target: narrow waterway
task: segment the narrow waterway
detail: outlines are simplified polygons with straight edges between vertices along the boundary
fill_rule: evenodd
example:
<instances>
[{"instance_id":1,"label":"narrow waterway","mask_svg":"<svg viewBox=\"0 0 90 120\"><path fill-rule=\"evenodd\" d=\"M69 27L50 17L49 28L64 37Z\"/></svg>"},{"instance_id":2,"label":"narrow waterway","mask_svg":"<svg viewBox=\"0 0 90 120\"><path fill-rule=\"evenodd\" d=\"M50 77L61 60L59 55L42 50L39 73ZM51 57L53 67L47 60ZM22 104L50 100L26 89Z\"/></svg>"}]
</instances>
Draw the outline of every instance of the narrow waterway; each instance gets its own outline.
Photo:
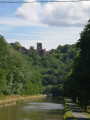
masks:
<instances>
[{"instance_id":1,"label":"narrow waterway","mask_svg":"<svg viewBox=\"0 0 90 120\"><path fill-rule=\"evenodd\" d=\"M64 109L63 104L63 99L61 98L43 98L45 99L41 99L34 101L26 103L14 105L15 106L11 106L0 108L0 120L63 120Z\"/></svg>"}]
</instances>

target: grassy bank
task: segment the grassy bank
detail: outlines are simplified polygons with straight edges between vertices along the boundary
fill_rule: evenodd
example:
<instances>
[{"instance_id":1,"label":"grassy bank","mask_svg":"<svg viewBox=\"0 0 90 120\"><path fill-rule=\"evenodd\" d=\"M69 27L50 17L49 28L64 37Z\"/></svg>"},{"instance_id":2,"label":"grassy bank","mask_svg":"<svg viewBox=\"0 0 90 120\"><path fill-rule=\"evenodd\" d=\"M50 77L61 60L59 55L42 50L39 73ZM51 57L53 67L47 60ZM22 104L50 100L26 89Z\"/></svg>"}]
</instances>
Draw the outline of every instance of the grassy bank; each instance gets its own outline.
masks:
<instances>
[{"instance_id":1,"label":"grassy bank","mask_svg":"<svg viewBox=\"0 0 90 120\"><path fill-rule=\"evenodd\" d=\"M68 103L66 99L64 99L65 103L65 109L64 120L75 120L75 118L73 116L72 111L71 111Z\"/></svg>"},{"instance_id":2,"label":"grassy bank","mask_svg":"<svg viewBox=\"0 0 90 120\"><path fill-rule=\"evenodd\" d=\"M35 100L40 98L44 98L46 96L42 95L33 95L27 96L21 95L23 96L19 95L12 95L8 96L0 96L0 107L6 106L13 105L17 103L27 102L28 101Z\"/></svg>"},{"instance_id":3,"label":"grassy bank","mask_svg":"<svg viewBox=\"0 0 90 120\"><path fill-rule=\"evenodd\" d=\"M87 112L84 112L84 110L82 110L85 115L89 118L90 118L90 106L87 106Z\"/></svg>"}]
</instances>

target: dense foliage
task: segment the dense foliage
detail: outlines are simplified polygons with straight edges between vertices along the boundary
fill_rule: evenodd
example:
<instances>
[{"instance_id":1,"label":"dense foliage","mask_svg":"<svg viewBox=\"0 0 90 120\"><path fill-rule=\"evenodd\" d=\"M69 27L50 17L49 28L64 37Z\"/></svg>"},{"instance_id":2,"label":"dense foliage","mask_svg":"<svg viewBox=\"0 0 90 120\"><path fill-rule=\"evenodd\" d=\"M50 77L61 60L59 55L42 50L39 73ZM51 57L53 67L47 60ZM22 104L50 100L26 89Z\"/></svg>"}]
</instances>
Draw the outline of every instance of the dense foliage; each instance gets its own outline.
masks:
<instances>
[{"instance_id":1,"label":"dense foliage","mask_svg":"<svg viewBox=\"0 0 90 120\"><path fill-rule=\"evenodd\" d=\"M2 36L0 36L0 94L8 95L11 94L37 94L41 92L41 87L42 85L40 75L28 61L28 58L25 56L24 56L19 52L15 50L6 42Z\"/></svg>"},{"instance_id":2,"label":"dense foliage","mask_svg":"<svg viewBox=\"0 0 90 120\"><path fill-rule=\"evenodd\" d=\"M60 45L56 48L58 49L53 49L48 52L48 54L46 54L42 57L41 58L40 63L43 65L41 70L42 78L42 83L44 87L44 88L46 92L47 86L52 85L51 89L50 93L51 92L53 96L57 95L55 96L63 95L62 88L63 90L63 84L65 77L69 72L71 68L73 61L73 60L77 53L78 49L77 50L75 45L68 45L60 46Z\"/></svg>"},{"instance_id":3,"label":"dense foliage","mask_svg":"<svg viewBox=\"0 0 90 120\"><path fill-rule=\"evenodd\" d=\"M76 45L70 45L58 46L57 49L53 49L49 51L47 51L44 55L40 56L39 57L39 53L31 46L29 50L28 51L25 47L21 46L19 42L9 44L5 41L4 37L0 36L0 78L0 94L8 95L13 94L33 94L44 93L48 95L52 94L54 96L58 96L63 95L63 82L65 78L65 77L69 72L71 68L73 60L76 55L78 50L76 47Z\"/></svg>"},{"instance_id":4,"label":"dense foliage","mask_svg":"<svg viewBox=\"0 0 90 120\"><path fill-rule=\"evenodd\" d=\"M77 50L76 45L68 45L60 46L60 45L56 48L58 49L53 49L49 51L47 51L44 55L40 57L37 51L38 50L36 50L31 46L29 50L26 54L21 47L15 47L16 45L15 46L16 42L14 45L15 48L25 55L27 55L28 59L28 61L32 64L36 71L38 71L41 75L41 79L43 87L43 93L50 95L51 93L54 97L55 96L63 95L63 82L65 78L65 77L69 72L71 68L73 60L77 53L78 49Z\"/></svg>"},{"instance_id":5,"label":"dense foliage","mask_svg":"<svg viewBox=\"0 0 90 120\"><path fill-rule=\"evenodd\" d=\"M81 108L84 108L86 110L87 110L87 106L90 100L90 20L89 20L87 25L86 25L84 29L81 33L79 41L77 43L77 47L81 49L80 50L78 54L74 60L73 66L71 72L68 74L64 83L64 88L66 95L67 95L73 98L73 99L75 102L77 97L78 99L79 104L83 107Z\"/></svg>"}]
</instances>

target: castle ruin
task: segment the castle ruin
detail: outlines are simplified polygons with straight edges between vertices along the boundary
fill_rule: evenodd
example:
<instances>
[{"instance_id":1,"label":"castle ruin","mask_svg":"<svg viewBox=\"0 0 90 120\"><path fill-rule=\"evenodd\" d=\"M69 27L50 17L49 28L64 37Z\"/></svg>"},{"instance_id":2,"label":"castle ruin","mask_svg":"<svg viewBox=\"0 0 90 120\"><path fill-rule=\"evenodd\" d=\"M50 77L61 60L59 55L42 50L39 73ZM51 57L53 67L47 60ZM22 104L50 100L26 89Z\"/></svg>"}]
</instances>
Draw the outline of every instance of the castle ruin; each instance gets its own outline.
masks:
<instances>
[{"instance_id":1,"label":"castle ruin","mask_svg":"<svg viewBox=\"0 0 90 120\"><path fill-rule=\"evenodd\" d=\"M42 43L37 43L37 51L40 57L44 55L46 52L46 50L44 49L42 49Z\"/></svg>"}]
</instances>

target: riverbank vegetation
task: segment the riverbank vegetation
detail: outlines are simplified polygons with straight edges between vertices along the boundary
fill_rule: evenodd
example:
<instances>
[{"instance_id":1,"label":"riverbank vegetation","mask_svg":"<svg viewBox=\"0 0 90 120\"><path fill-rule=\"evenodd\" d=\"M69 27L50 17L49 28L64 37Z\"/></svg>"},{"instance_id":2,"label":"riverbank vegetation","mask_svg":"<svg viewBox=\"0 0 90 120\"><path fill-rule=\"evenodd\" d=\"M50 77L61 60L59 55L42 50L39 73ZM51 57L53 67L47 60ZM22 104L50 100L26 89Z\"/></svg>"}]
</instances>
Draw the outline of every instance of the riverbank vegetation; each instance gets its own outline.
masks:
<instances>
[{"instance_id":1,"label":"riverbank vegetation","mask_svg":"<svg viewBox=\"0 0 90 120\"><path fill-rule=\"evenodd\" d=\"M78 101L78 103L84 111L87 111L87 106L90 105L90 20L89 20L87 25L85 27L83 31L82 31L80 35L80 39L78 41L76 46L80 49L80 50L76 57L75 57L73 65L71 70L68 75L67 75L64 83L64 87L65 95L70 97L72 98L74 102Z\"/></svg>"},{"instance_id":2,"label":"riverbank vegetation","mask_svg":"<svg viewBox=\"0 0 90 120\"><path fill-rule=\"evenodd\" d=\"M46 98L45 97L44 95L11 95L7 96L3 95L1 96L0 97L0 107L12 105L19 103L21 103L34 100L42 98Z\"/></svg>"}]
</instances>

